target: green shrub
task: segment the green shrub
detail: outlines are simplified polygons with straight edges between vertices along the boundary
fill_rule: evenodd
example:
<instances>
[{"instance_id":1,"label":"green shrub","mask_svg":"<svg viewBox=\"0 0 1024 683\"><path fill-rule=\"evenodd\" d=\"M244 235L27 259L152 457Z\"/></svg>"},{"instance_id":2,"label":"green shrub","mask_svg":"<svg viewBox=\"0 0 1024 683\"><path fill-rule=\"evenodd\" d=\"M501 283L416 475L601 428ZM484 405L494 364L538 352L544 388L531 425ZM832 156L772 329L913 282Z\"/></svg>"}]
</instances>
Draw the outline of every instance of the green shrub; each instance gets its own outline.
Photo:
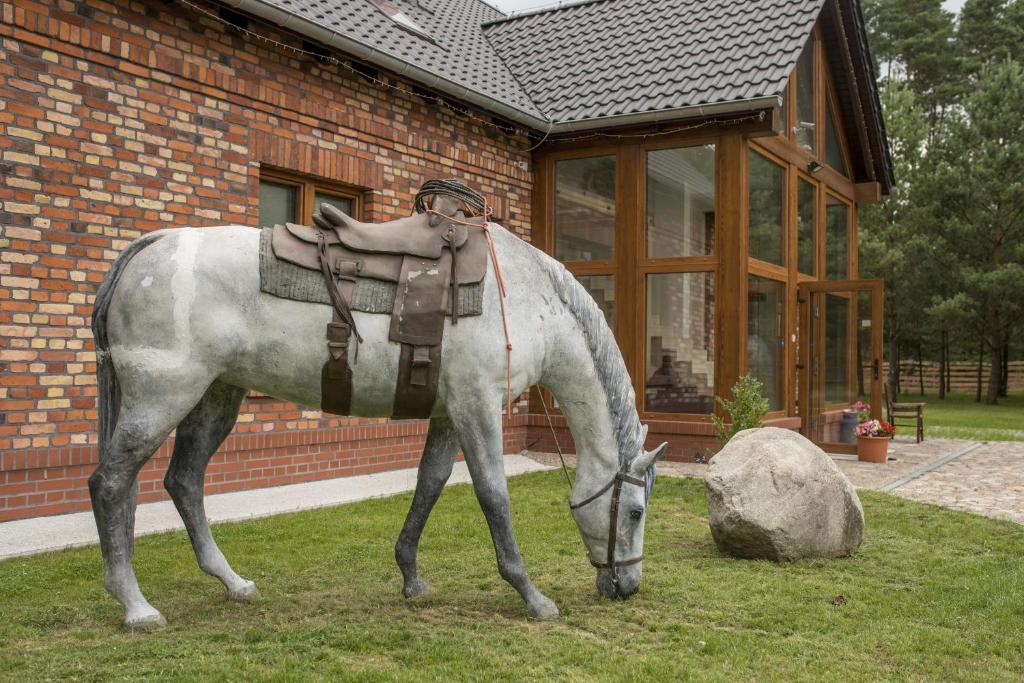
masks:
<instances>
[{"instance_id":1,"label":"green shrub","mask_svg":"<svg viewBox=\"0 0 1024 683\"><path fill-rule=\"evenodd\" d=\"M712 416L717 441L723 446L737 433L746 429L760 427L764 416L770 408L770 402L763 396L763 383L748 374L740 378L732 388L733 400L728 400L716 396L716 400L728 416L728 420L717 415Z\"/></svg>"}]
</instances>

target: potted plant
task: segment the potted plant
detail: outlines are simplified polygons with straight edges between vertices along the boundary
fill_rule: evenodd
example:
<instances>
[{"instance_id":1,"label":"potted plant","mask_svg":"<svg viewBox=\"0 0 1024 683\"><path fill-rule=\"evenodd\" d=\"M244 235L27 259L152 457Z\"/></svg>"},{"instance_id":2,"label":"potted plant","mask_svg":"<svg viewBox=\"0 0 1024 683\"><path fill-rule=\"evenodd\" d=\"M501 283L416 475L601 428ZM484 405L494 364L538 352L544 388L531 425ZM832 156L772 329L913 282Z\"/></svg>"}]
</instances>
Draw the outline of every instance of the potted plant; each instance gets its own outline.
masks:
<instances>
[{"instance_id":1,"label":"potted plant","mask_svg":"<svg viewBox=\"0 0 1024 683\"><path fill-rule=\"evenodd\" d=\"M858 460L863 462L882 463L887 462L887 451L889 442L895 433L895 427L884 420L868 419L861 422L856 429Z\"/></svg>"}]
</instances>

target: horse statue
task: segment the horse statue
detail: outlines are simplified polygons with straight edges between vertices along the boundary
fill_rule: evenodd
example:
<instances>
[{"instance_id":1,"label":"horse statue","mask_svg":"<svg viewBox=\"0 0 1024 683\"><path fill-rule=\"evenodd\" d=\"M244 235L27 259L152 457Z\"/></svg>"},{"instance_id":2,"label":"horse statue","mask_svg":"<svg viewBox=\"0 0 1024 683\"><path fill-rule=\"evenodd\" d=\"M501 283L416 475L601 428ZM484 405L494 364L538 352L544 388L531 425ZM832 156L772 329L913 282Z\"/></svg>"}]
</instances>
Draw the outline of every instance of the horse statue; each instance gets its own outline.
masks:
<instances>
[{"instance_id":1,"label":"horse statue","mask_svg":"<svg viewBox=\"0 0 1024 683\"><path fill-rule=\"evenodd\" d=\"M306 406L322 406L331 358L346 360L350 394L345 415L388 418L395 415L396 383L406 345L392 341L389 317L344 307L360 344L354 349L324 343L324 326L338 325L339 308L274 296L261 291L261 247L269 229L233 226L157 230L140 237L121 252L97 293L93 318L99 392L99 465L88 481L103 554L105 588L125 607L127 628L164 626L164 617L143 597L132 567L137 473L173 429L177 433L164 484L183 520L201 569L222 581L231 600L258 599L256 585L234 572L213 538L203 506L204 473L208 463L233 426L248 389ZM561 264L493 222L464 220L474 212L444 196L429 211L429 227L447 228L454 260L453 226L486 231L490 258L483 259L480 312L474 316L445 316L434 398L413 501L394 550L409 599L429 591L416 564L418 541L461 448L492 537L500 575L520 593L530 618L554 618L558 607L532 584L515 538L503 462L502 408L507 398L538 384L551 391L567 418L578 452L577 476L570 492L571 511L595 569L598 592L609 598L625 598L636 591L641 580L645 514L658 460L667 444L647 453L643 448L647 430L638 417L631 381L612 333L592 297ZM345 220L324 205L316 223L340 229ZM376 226L382 231L412 229L402 221ZM321 253L330 253L323 230L317 234Z\"/></svg>"}]
</instances>

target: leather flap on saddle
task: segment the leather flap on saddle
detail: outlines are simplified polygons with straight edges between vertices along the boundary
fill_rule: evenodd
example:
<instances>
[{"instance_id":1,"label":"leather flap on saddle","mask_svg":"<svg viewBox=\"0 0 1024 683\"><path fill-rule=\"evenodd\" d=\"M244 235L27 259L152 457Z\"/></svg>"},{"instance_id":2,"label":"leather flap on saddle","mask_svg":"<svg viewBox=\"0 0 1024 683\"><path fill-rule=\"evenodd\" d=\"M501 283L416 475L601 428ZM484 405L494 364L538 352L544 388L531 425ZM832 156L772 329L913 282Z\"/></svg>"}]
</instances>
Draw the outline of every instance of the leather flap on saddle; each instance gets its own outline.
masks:
<instances>
[{"instance_id":1,"label":"leather flap on saddle","mask_svg":"<svg viewBox=\"0 0 1024 683\"><path fill-rule=\"evenodd\" d=\"M333 231L325 231L321 228L290 224L272 226L271 245L274 254L278 259L309 270L319 271L318 234L322 233L329 247L329 262L334 266L339 260L358 263L358 277L393 282L399 282L404 251L398 254L383 252L376 253L357 251L340 242ZM461 226L467 233L458 252L457 269L458 282L462 285L479 283L487 272L488 250L486 238L482 230L475 229L469 230L465 226ZM439 249L438 261L441 268L450 269L451 249ZM443 225L431 230L445 230Z\"/></svg>"},{"instance_id":2,"label":"leather flap on saddle","mask_svg":"<svg viewBox=\"0 0 1024 683\"><path fill-rule=\"evenodd\" d=\"M407 256L403 260L389 333L390 340L417 346L437 346L442 342L449 293L450 269L436 261Z\"/></svg>"}]
</instances>

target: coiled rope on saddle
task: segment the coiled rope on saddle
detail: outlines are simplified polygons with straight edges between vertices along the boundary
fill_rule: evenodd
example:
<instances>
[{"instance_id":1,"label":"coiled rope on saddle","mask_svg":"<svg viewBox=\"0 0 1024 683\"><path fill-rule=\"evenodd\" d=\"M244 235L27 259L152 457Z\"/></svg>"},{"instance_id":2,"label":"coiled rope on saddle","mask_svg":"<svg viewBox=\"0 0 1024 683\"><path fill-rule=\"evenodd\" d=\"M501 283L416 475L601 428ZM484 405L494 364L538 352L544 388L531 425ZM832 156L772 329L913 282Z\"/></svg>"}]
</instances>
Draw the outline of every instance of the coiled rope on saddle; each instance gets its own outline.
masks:
<instances>
[{"instance_id":1,"label":"coiled rope on saddle","mask_svg":"<svg viewBox=\"0 0 1024 683\"><path fill-rule=\"evenodd\" d=\"M460 202L468 209L467 214L473 216L489 216L490 211L483 196L474 190L453 179L433 179L425 182L414 198L414 208L417 213L428 212L427 198L438 195L451 197Z\"/></svg>"}]
</instances>

